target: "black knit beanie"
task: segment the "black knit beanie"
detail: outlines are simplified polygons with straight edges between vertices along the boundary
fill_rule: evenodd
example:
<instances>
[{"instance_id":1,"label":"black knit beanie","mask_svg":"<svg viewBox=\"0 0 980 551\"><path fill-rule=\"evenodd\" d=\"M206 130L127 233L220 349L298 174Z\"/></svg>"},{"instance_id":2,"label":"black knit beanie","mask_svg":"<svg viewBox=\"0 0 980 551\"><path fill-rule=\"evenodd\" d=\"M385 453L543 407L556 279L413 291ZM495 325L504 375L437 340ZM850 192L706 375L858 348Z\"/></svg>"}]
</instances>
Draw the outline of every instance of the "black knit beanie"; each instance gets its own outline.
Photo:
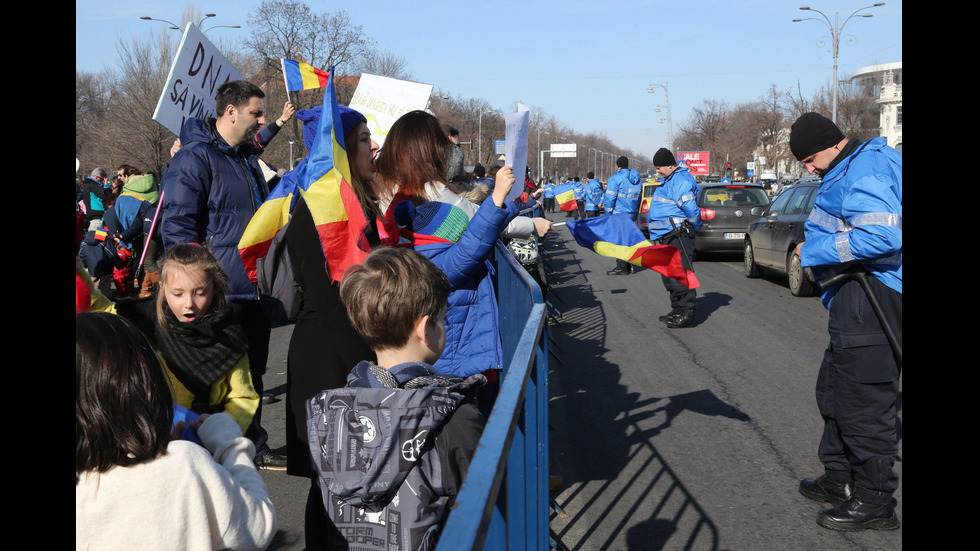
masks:
<instances>
[{"instance_id":1,"label":"black knit beanie","mask_svg":"<svg viewBox=\"0 0 980 551\"><path fill-rule=\"evenodd\" d=\"M673 154L667 148L660 148L653 157L653 163L655 167L675 166L677 163Z\"/></svg>"},{"instance_id":2,"label":"black knit beanie","mask_svg":"<svg viewBox=\"0 0 980 551\"><path fill-rule=\"evenodd\" d=\"M791 126L790 147L793 154L800 161L811 155L834 146L844 139L844 135L836 125L829 119L815 112L808 112L799 117Z\"/></svg>"}]
</instances>

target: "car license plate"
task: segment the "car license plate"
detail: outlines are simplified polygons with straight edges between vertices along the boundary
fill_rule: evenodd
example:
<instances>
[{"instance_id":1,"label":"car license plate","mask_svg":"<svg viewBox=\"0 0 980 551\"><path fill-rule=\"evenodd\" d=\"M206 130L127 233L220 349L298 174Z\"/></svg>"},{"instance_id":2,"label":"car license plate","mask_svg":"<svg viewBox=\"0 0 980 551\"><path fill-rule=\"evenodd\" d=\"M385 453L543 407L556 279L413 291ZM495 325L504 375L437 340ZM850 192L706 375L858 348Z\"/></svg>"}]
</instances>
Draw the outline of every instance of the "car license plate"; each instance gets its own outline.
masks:
<instances>
[{"instance_id":1,"label":"car license plate","mask_svg":"<svg viewBox=\"0 0 980 551\"><path fill-rule=\"evenodd\" d=\"M741 233L725 233L723 237L727 240L732 239L736 239L741 240L745 238L745 233L743 232L739 232Z\"/></svg>"}]
</instances>

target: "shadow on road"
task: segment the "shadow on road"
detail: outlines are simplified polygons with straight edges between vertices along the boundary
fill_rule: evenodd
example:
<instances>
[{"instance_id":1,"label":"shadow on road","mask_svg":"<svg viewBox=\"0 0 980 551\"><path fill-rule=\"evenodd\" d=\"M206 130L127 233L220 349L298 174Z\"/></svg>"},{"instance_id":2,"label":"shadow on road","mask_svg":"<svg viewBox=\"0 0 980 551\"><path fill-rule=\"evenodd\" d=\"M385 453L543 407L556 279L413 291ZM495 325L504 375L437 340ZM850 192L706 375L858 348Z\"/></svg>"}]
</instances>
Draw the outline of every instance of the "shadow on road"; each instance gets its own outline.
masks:
<instances>
[{"instance_id":1,"label":"shadow on road","mask_svg":"<svg viewBox=\"0 0 980 551\"><path fill-rule=\"evenodd\" d=\"M552 530L568 549L663 549L669 541L671 548L718 549L718 527L657 450L654 439L681 415L721 416L748 422L748 416L722 401L708 389L669 396L653 396L630 392L620 382L622 370L604 359L611 336L607 334L607 317L584 273L576 252L561 243L549 243L549 282L553 290L551 301L563 310L561 321L548 329L557 351L551 362L552 445L552 471L563 476L565 484L555 500L570 515L566 518L552 517ZM698 303L705 316L729 302L730 297L711 292Z\"/></svg>"}]
</instances>

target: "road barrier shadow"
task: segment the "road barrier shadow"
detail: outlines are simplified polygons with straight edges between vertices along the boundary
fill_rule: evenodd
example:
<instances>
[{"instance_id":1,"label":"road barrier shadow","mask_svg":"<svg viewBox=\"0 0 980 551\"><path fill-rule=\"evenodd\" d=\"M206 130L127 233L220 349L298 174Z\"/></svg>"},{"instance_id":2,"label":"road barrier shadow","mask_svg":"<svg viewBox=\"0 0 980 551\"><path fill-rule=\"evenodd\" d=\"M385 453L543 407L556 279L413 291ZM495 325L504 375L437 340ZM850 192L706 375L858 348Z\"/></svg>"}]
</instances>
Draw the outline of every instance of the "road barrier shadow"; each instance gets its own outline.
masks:
<instances>
[{"instance_id":1,"label":"road barrier shadow","mask_svg":"<svg viewBox=\"0 0 980 551\"><path fill-rule=\"evenodd\" d=\"M552 472L563 475L565 485L555 499L568 515L565 519L552 514L551 529L563 544L572 550L599 549L719 549L719 529L654 445L654 438L670 426L679 415L693 414L724 417L747 422L749 417L705 389L671 396L652 396L628 391L621 381L621 368L604 359L610 337L606 332L607 316L573 250L562 243L552 244L551 280L566 303L562 323L550 330L560 349L559 361L551 364L552 443L551 448ZM719 295L714 308L724 305L726 297Z\"/></svg>"}]
</instances>

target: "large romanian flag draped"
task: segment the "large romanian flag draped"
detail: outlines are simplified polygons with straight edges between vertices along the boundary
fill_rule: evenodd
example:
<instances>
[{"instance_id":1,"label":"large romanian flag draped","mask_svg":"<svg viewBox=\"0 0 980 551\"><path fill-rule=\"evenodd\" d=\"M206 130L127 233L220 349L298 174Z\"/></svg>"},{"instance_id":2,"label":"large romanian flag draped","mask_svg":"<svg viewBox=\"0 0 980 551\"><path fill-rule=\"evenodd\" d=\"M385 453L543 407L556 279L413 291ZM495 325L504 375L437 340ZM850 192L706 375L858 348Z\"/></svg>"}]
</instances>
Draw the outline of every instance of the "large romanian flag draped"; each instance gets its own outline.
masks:
<instances>
[{"instance_id":1,"label":"large romanian flag draped","mask_svg":"<svg viewBox=\"0 0 980 551\"><path fill-rule=\"evenodd\" d=\"M680 250L670 245L654 245L644 238L643 234L627 214L620 213L581 220L569 220L567 225L576 241L582 246L593 250L598 254L623 260L635 265L651 269L668 277L676 279L690 289L699 288L699 283L693 271L684 268Z\"/></svg>"},{"instance_id":2,"label":"large romanian flag draped","mask_svg":"<svg viewBox=\"0 0 980 551\"><path fill-rule=\"evenodd\" d=\"M371 249L364 234L364 228L368 223L357 197L350 185L350 168L343 141L339 110L332 77L326 89L320 121L310 154L291 172L284 176L252 218L239 243L239 250L250 279L257 281L256 260L265 256L275 235L288 221L296 193L302 195L307 202L320 238L326 261L326 268L333 282L339 282L347 267L361 263Z\"/></svg>"},{"instance_id":3,"label":"large romanian flag draped","mask_svg":"<svg viewBox=\"0 0 980 551\"><path fill-rule=\"evenodd\" d=\"M286 89L289 91L296 91L326 87L331 73L313 67L306 63L288 59L282 59L282 64Z\"/></svg>"},{"instance_id":4,"label":"large romanian flag draped","mask_svg":"<svg viewBox=\"0 0 980 551\"><path fill-rule=\"evenodd\" d=\"M554 187L555 199L559 206L561 211L573 211L577 209L577 204L574 193L574 186L570 184L563 184Z\"/></svg>"}]
</instances>

